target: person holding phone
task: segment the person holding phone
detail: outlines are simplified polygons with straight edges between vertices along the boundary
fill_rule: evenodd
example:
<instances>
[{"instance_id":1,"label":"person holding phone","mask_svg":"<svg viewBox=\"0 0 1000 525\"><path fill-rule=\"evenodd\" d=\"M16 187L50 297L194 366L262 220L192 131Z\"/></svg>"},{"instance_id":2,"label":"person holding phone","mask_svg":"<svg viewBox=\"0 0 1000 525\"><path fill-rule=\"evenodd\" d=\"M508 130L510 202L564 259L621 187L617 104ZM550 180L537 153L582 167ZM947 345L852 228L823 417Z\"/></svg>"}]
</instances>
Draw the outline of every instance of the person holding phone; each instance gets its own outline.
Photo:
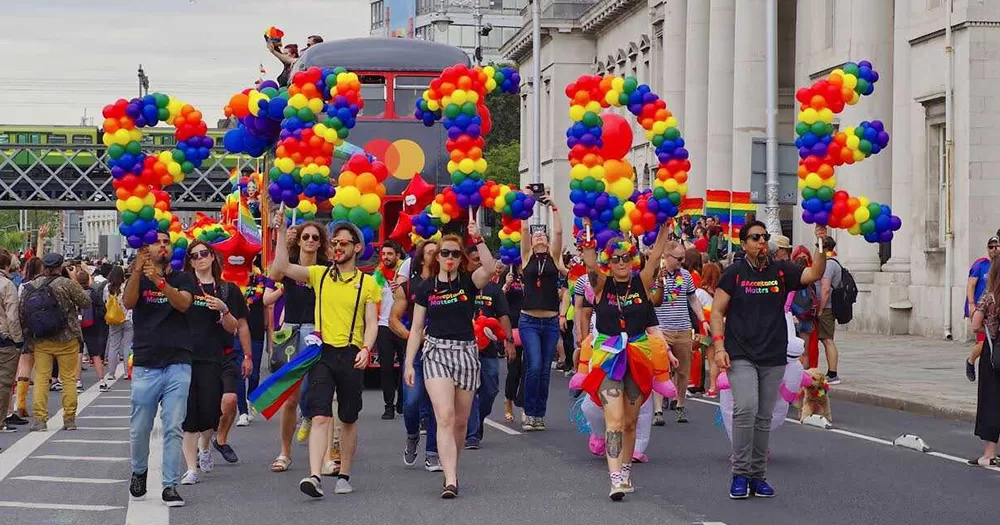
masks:
<instances>
[{"instance_id":1,"label":"person holding phone","mask_svg":"<svg viewBox=\"0 0 1000 525\"><path fill-rule=\"evenodd\" d=\"M528 191L535 195L537 201L550 209L553 232L552 242L544 231L530 232L528 220L522 221L521 243L523 292L524 296L518 326L523 348L524 386L524 417L522 421L522 431L544 431L552 363L560 337L560 306L559 283L562 246L562 224L558 209L542 184L532 185Z\"/></svg>"}]
</instances>

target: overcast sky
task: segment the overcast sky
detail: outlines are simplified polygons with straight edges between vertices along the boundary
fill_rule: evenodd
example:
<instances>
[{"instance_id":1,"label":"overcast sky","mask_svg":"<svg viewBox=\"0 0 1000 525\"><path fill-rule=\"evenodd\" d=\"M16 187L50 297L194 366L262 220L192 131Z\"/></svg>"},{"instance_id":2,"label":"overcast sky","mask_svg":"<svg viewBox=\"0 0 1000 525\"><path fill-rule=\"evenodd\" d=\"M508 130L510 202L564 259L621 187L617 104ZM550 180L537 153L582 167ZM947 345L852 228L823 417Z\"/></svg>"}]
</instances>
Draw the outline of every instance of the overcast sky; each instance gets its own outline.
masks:
<instances>
[{"instance_id":1,"label":"overcast sky","mask_svg":"<svg viewBox=\"0 0 1000 525\"><path fill-rule=\"evenodd\" d=\"M284 42L304 46L307 35L318 34L329 40L368 35L370 8L367 0L1 0L0 23L0 123L78 125L85 109L99 126L101 107L119 98L132 98L138 94L137 70L140 62L150 80L150 91L161 91L194 105L204 113L210 126L214 126L231 95L254 84L260 63L267 69L267 78L275 78L281 70L280 63L264 49L263 32L273 25L285 31Z\"/></svg>"}]
</instances>

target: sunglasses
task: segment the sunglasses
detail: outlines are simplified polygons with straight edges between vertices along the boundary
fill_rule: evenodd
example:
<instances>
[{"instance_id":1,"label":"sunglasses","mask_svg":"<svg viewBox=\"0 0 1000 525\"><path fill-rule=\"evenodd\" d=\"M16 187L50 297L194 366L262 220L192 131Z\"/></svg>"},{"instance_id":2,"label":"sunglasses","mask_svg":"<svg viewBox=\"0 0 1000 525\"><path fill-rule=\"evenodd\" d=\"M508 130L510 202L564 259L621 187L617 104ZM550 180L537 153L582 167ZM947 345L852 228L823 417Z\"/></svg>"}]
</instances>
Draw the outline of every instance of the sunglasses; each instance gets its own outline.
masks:
<instances>
[{"instance_id":1,"label":"sunglasses","mask_svg":"<svg viewBox=\"0 0 1000 525\"><path fill-rule=\"evenodd\" d=\"M988 249L991 249L989 250L1000 248L1000 245L988 245Z\"/></svg>"},{"instance_id":2,"label":"sunglasses","mask_svg":"<svg viewBox=\"0 0 1000 525\"><path fill-rule=\"evenodd\" d=\"M612 255L609 259L611 263L618 264L616 263L631 262L632 257L628 255Z\"/></svg>"},{"instance_id":3,"label":"sunglasses","mask_svg":"<svg viewBox=\"0 0 1000 525\"><path fill-rule=\"evenodd\" d=\"M209 250L198 250L200 251L190 253L189 256L190 260L194 261L206 258L212 255Z\"/></svg>"},{"instance_id":4,"label":"sunglasses","mask_svg":"<svg viewBox=\"0 0 1000 525\"><path fill-rule=\"evenodd\" d=\"M461 258L462 250L457 250L441 249L438 253L439 256L443 258L454 258L456 259Z\"/></svg>"},{"instance_id":5,"label":"sunglasses","mask_svg":"<svg viewBox=\"0 0 1000 525\"><path fill-rule=\"evenodd\" d=\"M318 234L304 234L300 236L303 241L315 241L317 242L321 240L321 236Z\"/></svg>"},{"instance_id":6,"label":"sunglasses","mask_svg":"<svg viewBox=\"0 0 1000 525\"><path fill-rule=\"evenodd\" d=\"M337 239L337 240L332 241L332 245L333 244L337 247L341 248L345 248L354 244L356 243L352 240Z\"/></svg>"},{"instance_id":7,"label":"sunglasses","mask_svg":"<svg viewBox=\"0 0 1000 525\"><path fill-rule=\"evenodd\" d=\"M771 235L768 233L759 234L759 233L748 234L747 239L755 242L759 242L762 238L765 242L770 240Z\"/></svg>"}]
</instances>

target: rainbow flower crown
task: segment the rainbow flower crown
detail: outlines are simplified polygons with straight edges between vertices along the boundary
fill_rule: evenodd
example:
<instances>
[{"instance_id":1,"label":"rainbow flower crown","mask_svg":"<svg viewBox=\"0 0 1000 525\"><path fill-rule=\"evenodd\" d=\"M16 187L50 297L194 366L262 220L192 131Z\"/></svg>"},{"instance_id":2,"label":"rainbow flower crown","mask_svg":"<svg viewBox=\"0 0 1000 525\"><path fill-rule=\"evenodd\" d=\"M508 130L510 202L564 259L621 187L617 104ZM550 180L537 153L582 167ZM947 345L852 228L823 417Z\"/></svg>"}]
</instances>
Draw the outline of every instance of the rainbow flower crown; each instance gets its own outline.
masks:
<instances>
[{"instance_id":1,"label":"rainbow flower crown","mask_svg":"<svg viewBox=\"0 0 1000 525\"><path fill-rule=\"evenodd\" d=\"M599 254L598 262L601 272L609 275L611 271L611 258L615 252L624 251L630 256L632 262L631 267L632 273L638 272L641 267L641 262L637 245L620 237L611 240Z\"/></svg>"}]
</instances>

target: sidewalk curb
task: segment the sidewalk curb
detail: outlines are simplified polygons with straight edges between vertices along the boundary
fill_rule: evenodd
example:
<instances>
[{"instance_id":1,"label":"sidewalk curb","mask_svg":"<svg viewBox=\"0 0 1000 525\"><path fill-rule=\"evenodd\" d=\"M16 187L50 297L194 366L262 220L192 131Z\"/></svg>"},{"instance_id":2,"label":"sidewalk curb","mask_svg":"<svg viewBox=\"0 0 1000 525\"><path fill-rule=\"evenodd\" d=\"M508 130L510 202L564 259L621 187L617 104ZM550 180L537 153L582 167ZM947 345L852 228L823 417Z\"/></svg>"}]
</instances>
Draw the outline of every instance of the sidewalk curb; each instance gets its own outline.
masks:
<instances>
[{"instance_id":1,"label":"sidewalk curb","mask_svg":"<svg viewBox=\"0 0 1000 525\"><path fill-rule=\"evenodd\" d=\"M939 406L871 393L847 389L839 386L832 386L829 391L830 398L908 412L931 417L961 421L975 421L976 411L951 407Z\"/></svg>"}]
</instances>

